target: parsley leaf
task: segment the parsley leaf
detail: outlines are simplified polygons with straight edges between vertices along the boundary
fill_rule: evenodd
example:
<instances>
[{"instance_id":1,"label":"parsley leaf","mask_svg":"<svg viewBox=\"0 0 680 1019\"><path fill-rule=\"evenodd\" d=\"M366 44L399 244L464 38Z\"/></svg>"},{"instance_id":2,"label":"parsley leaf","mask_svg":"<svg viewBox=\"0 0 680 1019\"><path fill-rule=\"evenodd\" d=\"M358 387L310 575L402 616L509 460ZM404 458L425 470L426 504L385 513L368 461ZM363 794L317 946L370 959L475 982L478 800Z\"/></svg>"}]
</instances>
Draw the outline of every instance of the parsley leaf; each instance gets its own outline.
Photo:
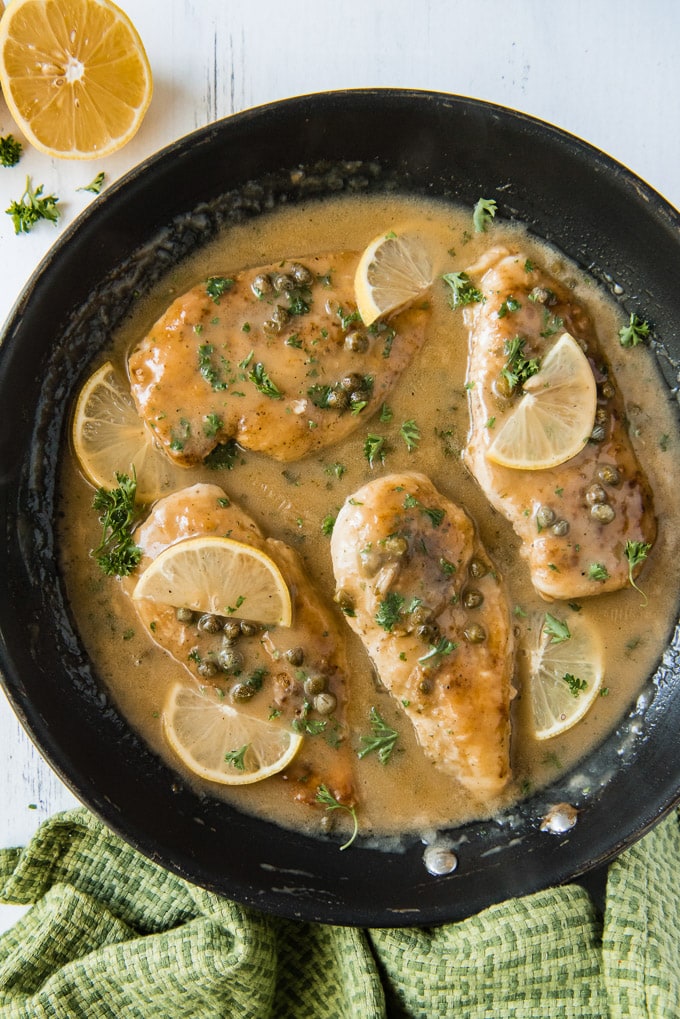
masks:
<instances>
[{"instance_id":1,"label":"parsley leaf","mask_svg":"<svg viewBox=\"0 0 680 1019\"><path fill-rule=\"evenodd\" d=\"M90 192L97 195L100 194L105 181L105 173L101 170L89 184L76 188L77 191L81 191Z\"/></svg>"},{"instance_id":2,"label":"parsley leaf","mask_svg":"<svg viewBox=\"0 0 680 1019\"><path fill-rule=\"evenodd\" d=\"M550 642L554 644L563 642L571 638L571 634L567 623L557 618L549 613L546 613L544 618L543 631L552 638Z\"/></svg>"},{"instance_id":3,"label":"parsley leaf","mask_svg":"<svg viewBox=\"0 0 680 1019\"><path fill-rule=\"evenodd\" d=\"M232 750L225 753L225 761L233 765L233 767L241 771L245 771L245 755L250 745L246 744L239 749Z\"/></svg>"},{"instance_id":4,"label":"parsley leaf","mask_svg":"<svg viewBox=\"0 0 680 1019\"><path fill-rule=\"evenodd\" d=\"M621 345L626 348L636 346L644 342L648 339L650 332L650 328L649 324L641 319L635 314L631 312L628 324L620 329L618 333Z\"/></svg>"},{"instance_id":5,"label":"parsley leaf","mask_svg":"<svg viewBox=\"0 0 680 1019\"><path fill-rule=\"evenodd\" d=\"M540 369L540 358L526 358L524 354L525 338L520 336L516 336L511 340L504 342L504 352L506 356L506 362L500 373L507 382L511 392L517 387L523 386L529 378L536 374Z\"/></svg>"},{"instance_id":6,"label":"parsley leaf","mask_svg":"<svg viewBox=\"0 0 680 1019\"><path fill-rule=\"evenodd\" d=\"M608 571L603 564L594 562L589 564L588 571L588 578L597 581L606 581L610 576Z\"/></svg>"},{"instance_id":7,"label":"parsley leaf","mask_svg":"<svg viewBox=\"0 0 680 1019\"><path fill-rule=\"evenodd\" d=\"M274 399L282 399L282 393L271 379L268 374L262 362L257 362L249 373L248 378L262 394Z\"/></svg>"},{"instance_id":8,"label":"parsley leaf","mask_svg":"<svg viewBox=\"0 0 680 1019\"><path fill-rule=\"evenodd\" d=\"M400 434L406 444L408 451L411 452L416 449L420 441L421 435L419 427L413 418L402 423L400 430Z\"/></svg>"},{"instance_id":9,"label":"parsley leaf","mask_svg":"<svg viewBox=\"0 0 680 1019\"><path fill-rule=\"evenodd\" d=\"M491 199L480 198L475 204L473 212L473 224L476 233L486 232L487 227L495 216L497 211L497 205L495 200Z\"/></svg>"},{"instance_id":10,"label":"parsley leaf","mask_svg":"<svg viewBox=\"0 0 680 1019\"><path fill-rule=\"evenodd\" d=\"M375 707L371 707L369 714L371 727L371 736L361 736L362 749L357 752L357 756L362 759L375 751L381 764L386 765L394 749L399 733L387 725Z\"/></svg>"},{"instance_id":11,"label":"parsley leaf","mask_svg":"<svg viewBox=\"0 0 680 1019\"><path fill-rule=\"evenodd\" d=\"M353 821L353 830L351 835L347 842L340 846L341 851L350 847L356 838L358 833L358 821L355 807L342 803L333 795L325 784L317 786L316 802L325 806L328 811L332 811L340 809L349 813Z\"/></svg>"},{"instance_id":12,"label":"parsley leaf","mask_svg":"<svg viewBox=\"0 0 680 1019\"><path fill-rule=\"evenodd\" d=\"M587 690L587 682L569 673L567 673L562 677L569 687L570 691L574 697L578 697L581 692Z\"/></svg>"},{"instance_id":13,"label":"parsley leaf","mask_svg":"<svg viewBox=\"0 0 680 1019\"><path fill-rule=\"evenodd\" d=\"M450 287L451 293L451 304L452 308L462 307L469 304L484 301L483 293L473 285L466 273L462 272L453 272L442 275L442 280Z\"/></svg>"},{"instance_id":14,"label":"parsley leaf","mask_svg":"<svg viewBox=\"0 0 680 1019\"><path fill-rule=\"evenodd\" d=\"M405 602L404 597L396 591L390 591L380 603L374 618L376 623L382 628L388 632L392 632L395 625L400 621Z\"/></svg>"},{"instance_id":15,"label":"parsley leaf","mask_svg":"<svg viewBox=\"0 0 680 1019\"><path fill-rule=\"evenodd\" d=\"M627 540L624 551L624 555L628 562L628 568L629 582L645 599L643 605L646 605L648 601L647 595L643 592L635 582L633 573L634 569L646 559L651 548L651 544L637 541Z\"/></svg>"},{"instance_id":16,"label":"parsley leaf","mask_svg":"<svg viewBox=\"0 0 680 1019\"><path fill-rule=\"evenodd\" d=\"M368 434L364 443L364 455L370 467L373 468L375 462L379 459L381 464L384 464L386 454L387 450L385 438L374 434Z\"/></svg>"},{"instance_id":17,"label":"parsley leaf","mask_svg":"<svg viewBox=\"0 0 680 1019\"><path fill-rule=\"evenodd\" d=\"M458 644L446 638L442 638L437 645L432 645L427 653L418 659L419 664L434 660L438 656L450 654L458 647Z\"/></svg>"},{"instance_id":18,"label":"parsley leaf","mask_svg":"<svg viewBox=\"0 0 680 1019\"><path fill-rule=\"evenodd\" d=\"M206 279L206 291L208 296L218 305L223 294L234 285L234 280L229 278L214 276Z\"/></svg>"},{"instance_id":19,"label":"parsley leaf","mask_svg":"<svg viewBox=\"0 0 680 1019\"><path fill-rule=\"evenodd\" d=\"M24 193L18 201L12 201L6 212L12 219L15 227L15 234L28 233L38 221L43 219L57 224L60 213L56 206L59 200L55 195L49 195L43 196L44 185L40 185L34 191L30 176L27 176L25 189Z\"/></svg>"}]
</instances>

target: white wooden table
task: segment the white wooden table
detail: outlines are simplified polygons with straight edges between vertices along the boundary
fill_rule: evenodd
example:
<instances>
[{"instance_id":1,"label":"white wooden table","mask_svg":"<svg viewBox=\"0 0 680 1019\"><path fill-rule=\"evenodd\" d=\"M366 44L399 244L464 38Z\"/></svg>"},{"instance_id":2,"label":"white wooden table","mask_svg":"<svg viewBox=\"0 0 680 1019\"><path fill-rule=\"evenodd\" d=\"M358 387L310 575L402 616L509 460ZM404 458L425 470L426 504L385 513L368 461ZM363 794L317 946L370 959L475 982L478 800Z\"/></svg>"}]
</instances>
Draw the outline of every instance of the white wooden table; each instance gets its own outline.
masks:
<instances>
[{"instance_id":1,"label":"white wooden table","mask_svg":"<svg viewBox=\"0 0 680 1019\"><path fill-rule=\"evenodd\" d=\"M104 169L109 183L161 147L200 126L237 111L296 94L349 87L399 86L437 90L477 97L514 108L549 121L597 145L639 174L676 206L680 208L680 63L676 52L680 31L680 4L672 0L612 0L478 0L473 4L459 0L290 0L164 0L119 0L138 28L147 49L155 80L154 100L138 135L125 149L102 162L55 162L26 146L20 165L11 169L0 168L0 322L5 320L28 278L58 235L94 197L75 190ZM30 743L0 691L0 847L24 844L46 816L77 803ZM26 174L59 196L62 216L57 229L45 222L28 235L15 237L11 220L1 212L22 193ZM16 131L0 97L0 136ZM0 930L19 915L15 907L0 907Z\"/></svg>"}]
</instances>

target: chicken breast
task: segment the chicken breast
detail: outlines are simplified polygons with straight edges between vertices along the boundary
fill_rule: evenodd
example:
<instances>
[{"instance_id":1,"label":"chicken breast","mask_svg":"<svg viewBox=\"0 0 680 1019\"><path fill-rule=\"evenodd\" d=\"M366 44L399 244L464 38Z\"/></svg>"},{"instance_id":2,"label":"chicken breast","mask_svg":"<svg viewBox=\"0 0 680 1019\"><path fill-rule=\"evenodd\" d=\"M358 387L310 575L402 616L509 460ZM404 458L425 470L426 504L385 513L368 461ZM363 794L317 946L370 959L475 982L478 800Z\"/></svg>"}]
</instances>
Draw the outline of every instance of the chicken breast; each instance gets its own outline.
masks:
<instances>
[{"instance_id":1,"label":"chicken breast","mask_svg":"<svg viewBox=\"0 0 680 1019\"><path fill-rule=\"evenodd\" d=\"M381 322L364 330L356 310L353 281L358 255L347 252L306 258L303 263L286 261L241 272L232 277L211 277L174 301L129 358L130 387L138 410L168 456L179 465L190 466L203 460L217 446L235 439L242 447L262 452L281 461L293 461L336 442L364 424L382 402L423 342L429 311L423 307L402 311L388 324Z\"/></svg>"},{"instance_id":2,"label":"chicken breast","mask_svg":"<svg viewBox=\"0 0 680 1019\"><path fill-rule=\"evenodd\" d=\"M655 541L656 527L651 490L628 436L623 400L604 356L588 314L563 285L527 260L525 255L497 247L467 271L484 298L464 309L469 330L468 390L471 426L463 458L492 505L510 521L522 542L521 551L528 561L532 582L539 593L548 600L582 597L620 589L629 583L629 563L624 552L628 541L650 544ZM486 455L495 435L488 423L495 420L497 427L516 399L521 398L521 384L510 394L503 376L510 344L518 338L524 342L523 357L541 359L564 330L575 338L589 359L597 386L596 422L590 440L578 454L559 466L543 470L513 469L493 463Z\"/></svg>"},{"instance_id":3,"label":"chicken breast","mask_svg":"<svg viewBox=\"0 0 680 1019\"><path fill-rule=\"evenodd\" d=\"M282 542L264 537L254 521L228 498L219 486L200 483L160 499L134 535L144 555L136 572L123 581L126 593L131 596L139 576L152 560L171 544L196 535L223 535L261 549L276 562L290 588L293 607L292 626L265 629L237 619L183 613L148 599L132 600L137 612L151 638L202 684L212 683L230 697L233 705L266 720L274 712L308 738L285 775L298 799L314 803L319 783L325 783L340 802L352 802L352 771L345 726L347 668L340 630L334 613L312 585L295 551Z\"/></svg>"},{"instance_id":4,"label":"chicken breast","mask_svg":"<svg viewBox=\"0 0 680 1019\"><path fill-rule=\"evenodd\" d=\"M347 499L336 520L330 545L339 601L349 624L362 639L382 682L411 721L424 752L440 770L452 776L481 801L499 795L510 778L510 708L513 668L513 639L505 597L497 575L465 511L442 496L424 474L392 474L371 482Z\"/></svg>"}]
</instances>

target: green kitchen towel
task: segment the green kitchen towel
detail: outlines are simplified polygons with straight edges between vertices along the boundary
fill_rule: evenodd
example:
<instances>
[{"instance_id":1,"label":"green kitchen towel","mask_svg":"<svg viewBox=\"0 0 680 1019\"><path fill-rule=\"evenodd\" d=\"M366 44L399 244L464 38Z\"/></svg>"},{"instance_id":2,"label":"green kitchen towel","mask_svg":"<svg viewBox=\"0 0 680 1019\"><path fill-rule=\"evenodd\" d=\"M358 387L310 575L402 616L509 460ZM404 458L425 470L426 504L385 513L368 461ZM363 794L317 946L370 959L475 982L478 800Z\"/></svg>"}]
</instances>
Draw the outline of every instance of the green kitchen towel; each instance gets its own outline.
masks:
<instances>
[{"instance_id":1,"label":"green kitchen towel","mask_svg":"<svg viewBox=\"0 0 680 1019\"><path fill-rule=\"evenodd\" d=\"M377 1019L381 1017L493 1019L620 1019L680 1019L680 833L677 813L672 815L610 866L603 918L582 886L568 885L495 905L464 921L432 929L356 929L295 922L263 915L194 886L141 856L83 808L56 815L43 824L27 848L0 851L1 902L34 905L0 940L0 1019L221 1019Z\"/></svg>"}]
</instances>

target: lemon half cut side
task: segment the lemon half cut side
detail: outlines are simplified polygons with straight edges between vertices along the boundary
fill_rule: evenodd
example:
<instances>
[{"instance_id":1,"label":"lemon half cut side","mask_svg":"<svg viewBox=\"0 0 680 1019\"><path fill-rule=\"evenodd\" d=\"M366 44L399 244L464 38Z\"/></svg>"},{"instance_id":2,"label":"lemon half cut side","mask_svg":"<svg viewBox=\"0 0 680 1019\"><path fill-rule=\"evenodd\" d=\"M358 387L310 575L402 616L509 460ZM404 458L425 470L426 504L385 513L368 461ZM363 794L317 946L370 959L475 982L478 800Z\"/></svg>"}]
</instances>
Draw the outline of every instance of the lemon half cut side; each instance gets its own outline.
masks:
<instances>
[{"instance_id":1,"label":"lemon half cut side","mask_svg":"<svg viewBox=\"0 0 680 1019\"><path fill-rule=\"evenodd\" d=\"M523 394L514 408L504 420L486 455L492 461L502 466L518 469L533 470L547 469L565 462L581 451L588 441L593 429L597 405L597 395L595 379L588 359L574 338L568 333L564 333L547 353L538 372L524 383Z\"/></svg>"},{"instance_id":2,"label":"lemon half cut side","mask_svg":"<svg viewBox=\"0 0 680 1019\"><path fill-rule=\"evenodd\" d=\"M292 606L289 588L278 566L266 553L255 547L226 537L208 535L184 539L164 549L142 573L132 594L135 600L147 598L161 604L229 617L242 618L265 625L291 626Z\"/></svg>"},{"instance_id":3,"label":"lemon half cut side","mask_svg":"<svg viewBox=\"0 0 680 1019\"><path fill-rule=\"evenodd\" d=\"M379 236L370 242L362 254L355 273L354 290L358 309L365 326L369 326L380 317L399 310L415 300L429 288L433 279L433 270L429 255L421 240L416 236L408 233L400 235L391 232Z\"/></svg>"},{"instance_id":4,"label":"lemon half cut side","mask_svg":"<svg viewBox=\"0 0 680 1019\"><path fill-rule=\"evenodd\" d=\"M288 766L297 753L304 738L280 725L246 715L227 703L219 691L211 687L200 688L178 682L171 690L165 704L162 715L163 732L171 748L190 771L206 780L226 785L245 785L261 781L280 772Z\"/></svg>"},{"instance_id":5,"label":"lemon half cut side","mask_svg":"<svg viewBox=\"0 0 680 1019\"><path fill-rule=\"evenodd\" d=\"M0 20L0 82L10 113L30 143L50 156L69 159L101 158L115 152L130 140L138 130L152 97L152 74L142 40L128 16L110 0L13 0Z\"/></svg>"}]
</instances>

